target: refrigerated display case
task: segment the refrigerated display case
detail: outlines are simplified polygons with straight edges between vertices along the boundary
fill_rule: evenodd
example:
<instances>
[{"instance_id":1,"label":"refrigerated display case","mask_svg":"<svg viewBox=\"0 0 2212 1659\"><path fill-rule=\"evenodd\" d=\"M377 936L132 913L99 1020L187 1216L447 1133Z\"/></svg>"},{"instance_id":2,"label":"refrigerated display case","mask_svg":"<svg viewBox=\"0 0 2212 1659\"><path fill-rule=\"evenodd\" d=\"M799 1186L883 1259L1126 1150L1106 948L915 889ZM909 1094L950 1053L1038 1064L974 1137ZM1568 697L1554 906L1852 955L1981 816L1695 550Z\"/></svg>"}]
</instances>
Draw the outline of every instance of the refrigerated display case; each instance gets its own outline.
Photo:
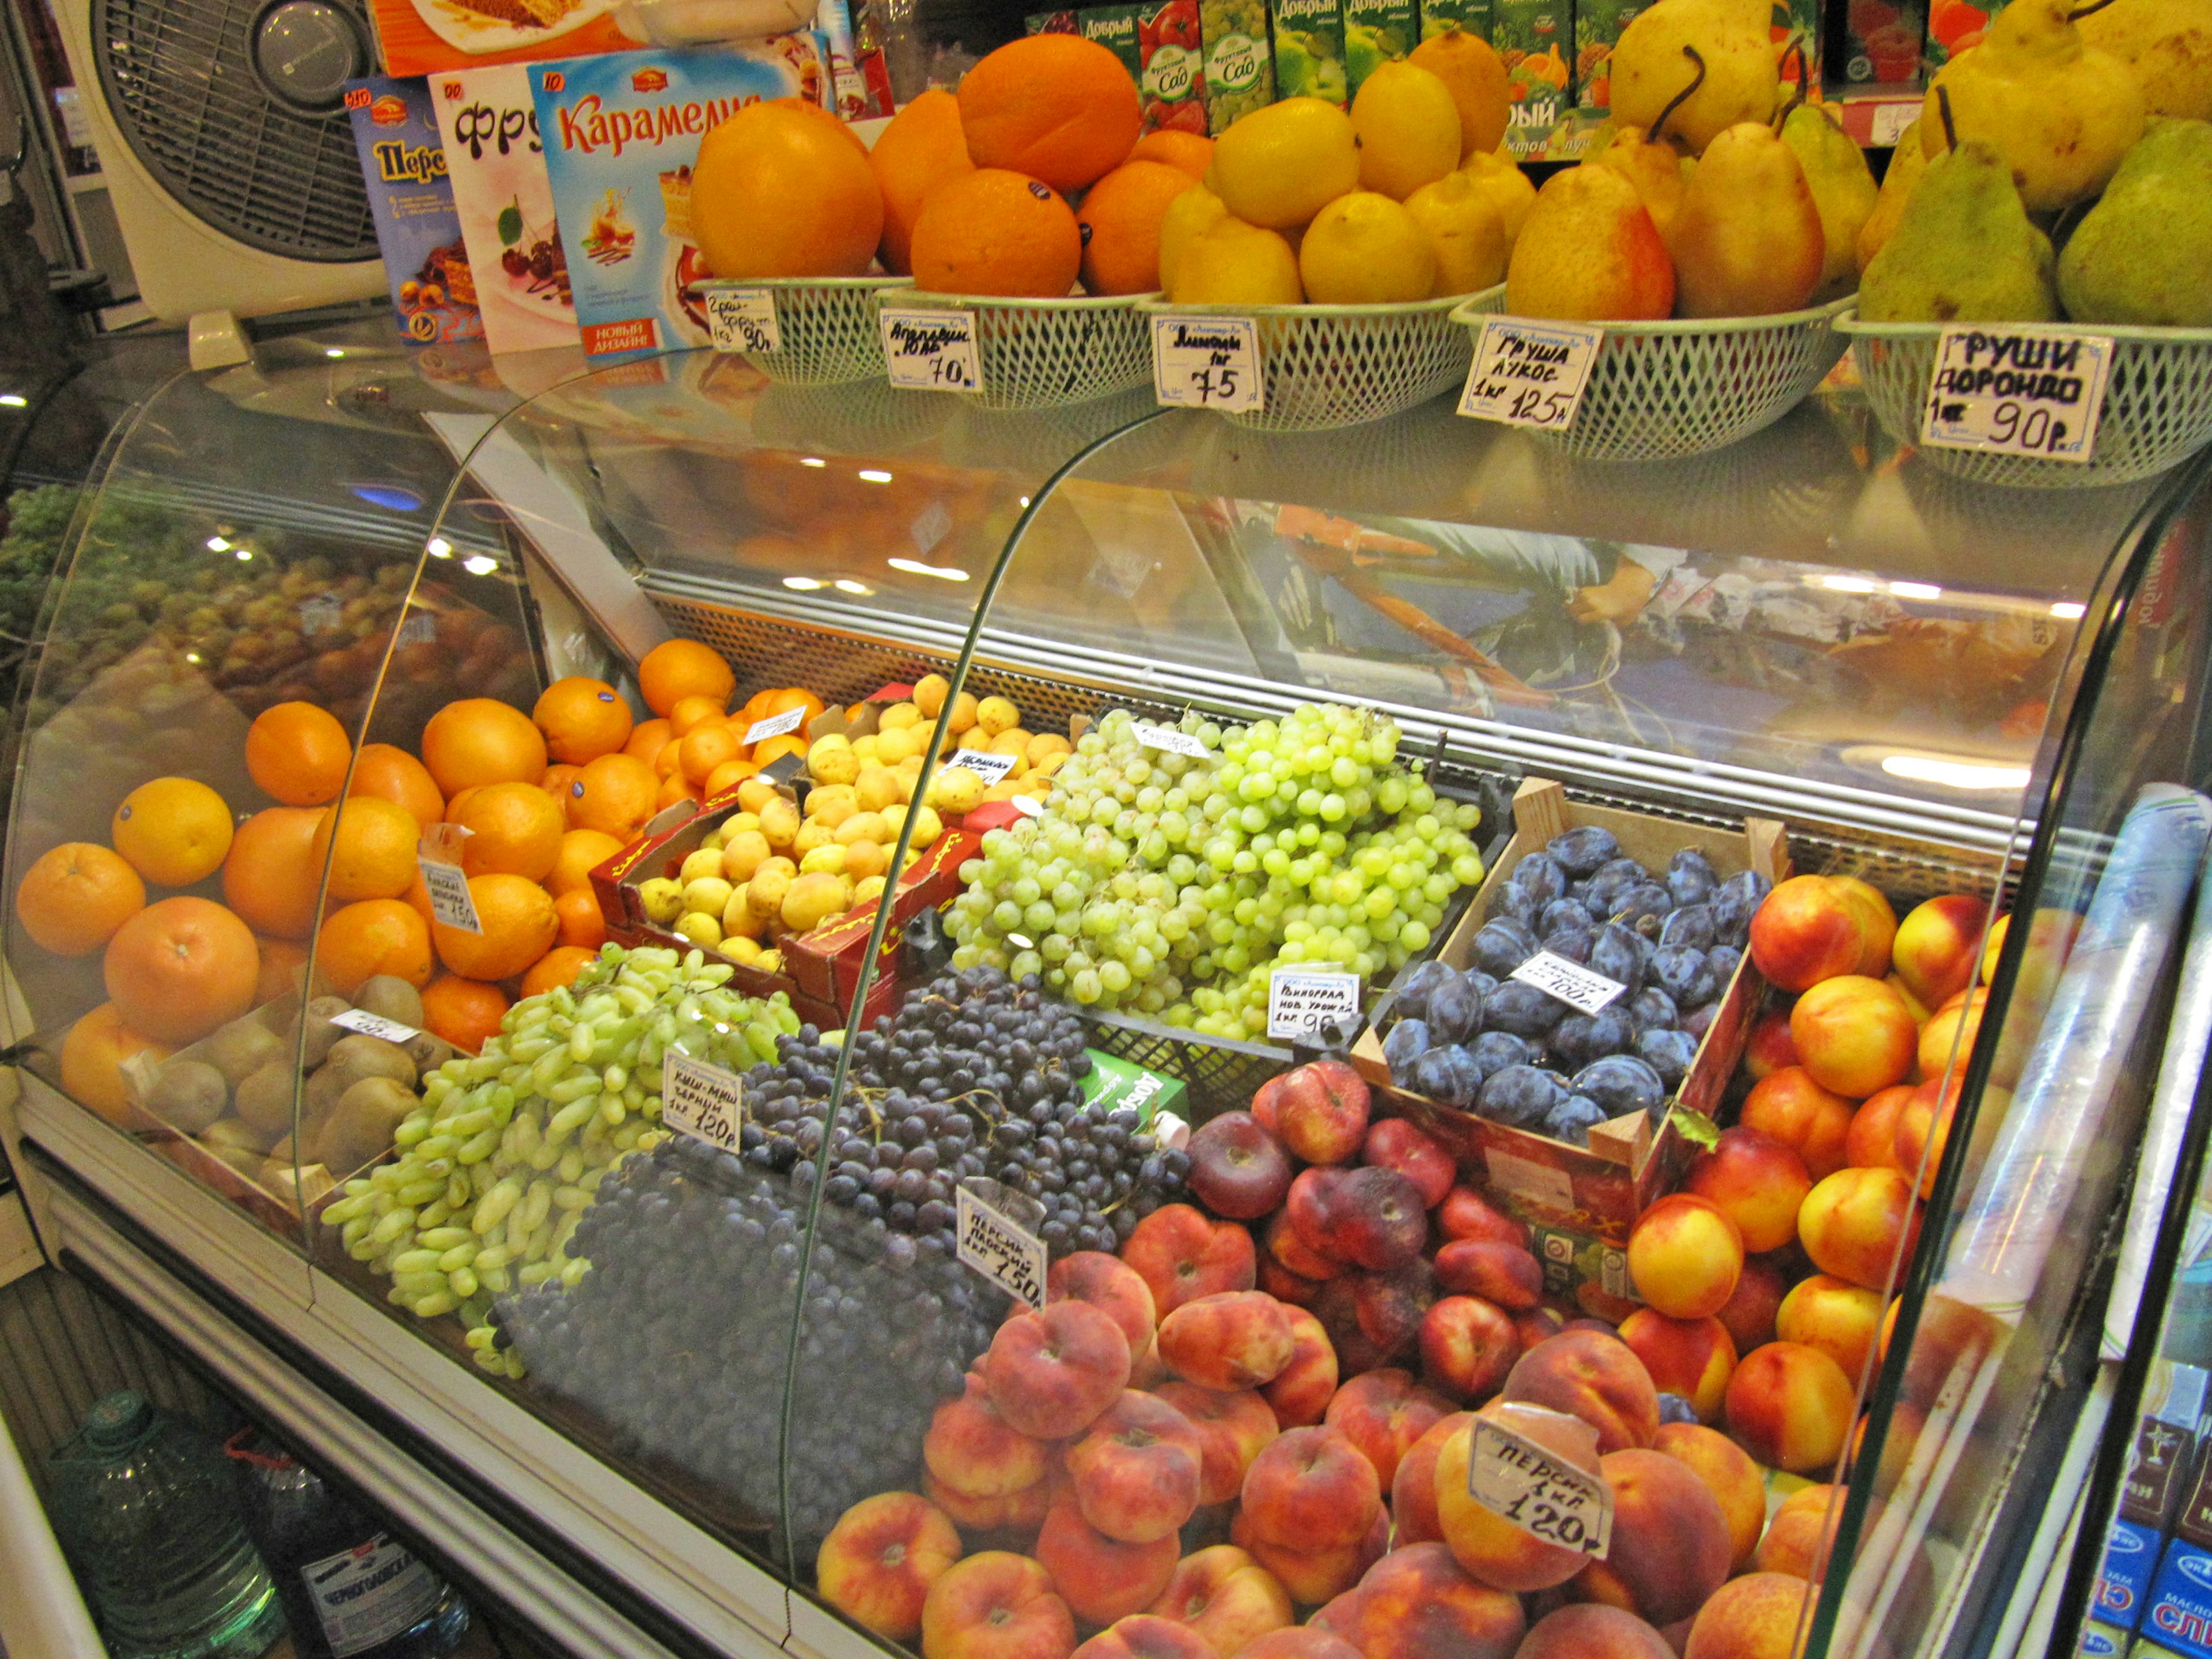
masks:
<instances>
[{"instance_id":1,"label":"refrigerated display case","mask_svg":"<svg viewBox=\"0 0 2212 1659\"><path fill-rule=\"evenodd\" d=\"M1495 845L1522 779L1560 780L1572 801L1714 829L1778 821L1796 871L1857 876L1896 902L1969 894L1978 928L2010 915L1978 1022L1943 1061L1949 1129L1906 1175L1923 1197L1917 1249L1889 1266L1891 1337L1852 1385L1854 1431L1824 1475L1833 1553L1797 1611L1813 1652L2006 1652L2053 1557L2045 1474L2087 1395L2107 1228L2121 1212L2171 976L2155 927L2110 972L2099 919L2135 891L2144 813L2201 814L2206 470L2113 489L2013 491L1964 484L1887 446L1850 385L1834 384L1765 433L1695 463L1642 468L1571 461L1536 437L1458 419L1446 402L1345 432L1275 434L1127 396L1031 413L987 412L949 394L771 384L738 358L681 353L595 369L501 362L461 378L366 332L301 336L250 369L175 379L130 417L82 513L28 699L7 861L10 891L58 844L107 842L124 797L163 776L212 787L231 817L294 811L255 782L244 738L264 708L307 702L336 714L353 742L415 751L449 699L487 698L526 714L548 683L588 674L636 701L635 663L667 638L706 641L733 671L737 696L801 685L835 710L921 681L1012 701L1024 732L1115 737L1109 710L1264 745L1298 712L1359 779L1411 763ZM1151 958L1072 1008L1009 992L956 1039L981 1056L958 1067L908 1065L877 1018L950 1036L962 1014L927 1006L936 963L866 950L830 1003L698 960L638 955L512 1021L489 1057L419 1055L432 1103L398 1120L400 1146L358 1171L319 1165L326 1114L295 997L343 977L313 908L252 941L251 987L177 1014L176 1042L242 1014L283 1076L197 1117L148 1095L155 1068L119 1054L112 1006L147 1004L99 950L58 956L9 918L23 1155L48 1246L246 1368L271 1353L362 1417L345 1442L402 1484L425 1463L482 1518L483 1570L550 1559L539 1617L682 1650L862 1652L874 1638L817 1593L823 1536L856 1499L925 1481L921 1442L1009 1306L949 1245L959 1155L1009 1121L1000 1090L974 1098L990 1030L1030 1045L1020 1098L1091 1134L1053 1251L1127 1237L1101 1194L1148 1208L1178 1179L1139 1124L1081 1114L1039 1056L1089 1048L1172 1072L1202 1121L1302 1057L1216 990L1243 974L1229 840L1218 888L1189 902L1232 930L1170 988ZM746 1085L744 1136L732 1153L660 1128L644 1040L662 1010ZM1358 927L1368 1012L1444 915L1424 893L1389 944ZM2133 1000L2109 1055L2081 1045L2084 981ZM167 890L270 917L256 865ZM844 1143L915 1149L876 1202ZM968 1509L966 1542L1024 1520L1019 1505ZM324 920L357 898L318 861L309 872Z\"/></svg>"}]
</instances>

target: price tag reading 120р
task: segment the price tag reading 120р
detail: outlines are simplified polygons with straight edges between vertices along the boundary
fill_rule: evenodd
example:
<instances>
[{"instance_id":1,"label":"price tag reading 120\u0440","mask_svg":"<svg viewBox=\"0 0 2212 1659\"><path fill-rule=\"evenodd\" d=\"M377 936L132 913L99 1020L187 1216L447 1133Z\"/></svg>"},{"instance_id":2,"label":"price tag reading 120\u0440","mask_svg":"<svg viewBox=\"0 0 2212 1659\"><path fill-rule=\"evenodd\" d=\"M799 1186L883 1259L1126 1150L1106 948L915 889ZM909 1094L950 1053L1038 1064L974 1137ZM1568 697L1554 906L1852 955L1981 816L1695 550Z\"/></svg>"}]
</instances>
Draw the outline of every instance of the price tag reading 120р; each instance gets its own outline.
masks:
<instances>
[{"instance_id":1,"label":"price tag reading 120\u0440","mask_svg":"<svg viewBox=\"0 0 2212 1659\"><path fill-rule=\"evenodd\" d=\"M1565 431L1572 425L1589 374L1605 336L1601 327L1493 315L1485 320L1458 409L1459 415L1545 430Z\"/></svg>"},{"instance_id":2,"label":"price tag reading 120\u0440","mask_svg":"<svg viewBox=\"0 0 2212 1659\"><path fill-rule=\"evenodd\" d=\"M956 1189L957 1258L1035 1310L1046 1305L1047 1250L1038 1236L986 1200L963 1183Z\"/></svg>"},{"instance_id":3,"label":"price tag reading 120\u0440","mask_svg":"<svg viewBox=\"0 0 2212 1659\"><path fill-rule=\"evenodd\" d=\"M879 310L879 324L890 384L898 388L972 392L980 387L980 369L974 312L884 307Z\"/></svg>"},{"instance_id":4,"label":"price tag reading 120\u0440","mask_svg":"<svg viewBox=\"0 0 2212 1659\"><path fill-rule=\"evenodd\" d=\"M1263 408L1264 391L1255 321L1250 318L1198 315L1152 317L1152 353L1157 402L1165 406L1211 409L1231 413L1255 411Z\"/></svg>"},{"instance_id":5,"label":"price tag reading 120\u0440","mask_svg":"<svg viewBox=\"0 0 2212 1659\"><path fill-rule=\"evenodd\" d=\"M1473 1500L1536 1537L1603 1559L1608 1553L1613 1508L1611 1488L1600 1474L1577 1467L1560 1455L1489 1419L1477 1415L1473 1423L1467 1488Z\"/></svg>"},{"instance_id":6,"label":"price tag reading 120\u0440","mask_svg":"<svg viewBox=\"0 0 2212 1659\"><path fill-rule=\"evenodd\" d=\"M1936 365L1923 414L1921 438L1923 446L2000 453L2063 463L2086 464L2091 459L2113 349L2112 339L2027 324L1947 326L1938 339Z\"/></svg>"},{"instance_id":7,"label":"price tag reading 120\u0440","mask_svg":"<svg viewBox=\"0 0 2212 1659\"><path fill-rule=\"evenodd\" d=\"M743 1114L741 1079L728 1071L679 1053L669 1052L663 1056L662 1125L731 1152L738 1151Z\"/></svg>"}]
</instances>

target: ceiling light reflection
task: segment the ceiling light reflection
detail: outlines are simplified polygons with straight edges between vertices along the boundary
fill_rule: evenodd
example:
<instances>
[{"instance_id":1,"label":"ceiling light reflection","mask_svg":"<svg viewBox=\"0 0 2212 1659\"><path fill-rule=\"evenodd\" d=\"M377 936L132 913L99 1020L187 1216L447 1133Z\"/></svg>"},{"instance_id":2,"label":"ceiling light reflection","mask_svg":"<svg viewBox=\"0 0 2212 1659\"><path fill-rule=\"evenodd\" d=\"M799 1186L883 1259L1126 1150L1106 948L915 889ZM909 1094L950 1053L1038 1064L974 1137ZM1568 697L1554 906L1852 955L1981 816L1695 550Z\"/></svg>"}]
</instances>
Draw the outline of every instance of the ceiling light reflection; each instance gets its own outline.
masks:
<instances>
[{"instance_id":1,"label":"ceiling light reflection","mask_svg":"<svg viewBox=\"0 0 2212 1659\"><path fill-rule=\"evenodd\" d=\"M810 592L818 590L827 585L818 579L800 575L785 577L781 584L789 589L803 592Z\"/></svg>"},{"instance_id":2,"label":"ceiling light reflection","mask_svg":"<svg viewBox=\"0 0 2212 1659\"><path fill-rule=\"evenodd\" d=\"M1898 598L1929 601L1940 599L1944 591L1938 586L1925 583L1893 580L1888 585L1890 592Z\"/></svg>"},{"instance_id":3,"label":"ceiling light reflection","mask_svg":"<svg viewBox=\"0 0 2212 1659\"><path fill-rule=\"evenodd\" d=\"M877 469L860 469L856 475L863 481L878 483L888 483L893 481L893 474L889 471Z\"/></svg>"},{"instance_id":4,"label":"ceiling light reflection","mask_svg":"<svg viewBox=\"0 0 2212 1659\"><path fill-rule=\"evenodd\" d=\"M2054 617L2068 620L2078 620L2086 614L2086 605L2081 603L2063 601L2051 603L2050 611Z\"/></svg>"},{"instance_id":5,"label":"ceiling light reflection","mask_svg":"<svg viewBox=\"0 0 2212 1659\"><path fill-rule=\"evenodd\" d=\"M1924 755L1898 753L1884 757L1881 769L1890 775L1964 791L2017 793L2027 786L2031 775L2027 767L1954 760Z\"/></svg>"},{"instance_id":6,"label":"ceiling light reflection","mask_svg":"<svg viewBox=\"0 0 2212 1659\"><path fill-rule=\"evenodd\" d=\"M498 569L498 561L488 556L477 555L464 560L462 568L470 574L481 576L489 574Z\"/></svg>"},{"instance_id":7,"label":"ceiling light reflection","mask_svg":"<svg viewBox=\"0 0 2212 1659\"><path fill-rule=\"evenodd\" d=\"M857 595L872 595L875 590L859 581L847 577L836 580L832 585L840 592Z\"/></svg>"},{"instance_id":8,"label":"ceiling light reflection","mask_svg":"<svg viewBox=\"0 0 2212 1659\"><path fill-rule=\"evenodd\" d=\"M887 559L886 562L890 568L910 574L948 580L963 582L970 580L970 573L957 568L933 566L915 559L894 556Z\"/></svg>"}]
</instances>

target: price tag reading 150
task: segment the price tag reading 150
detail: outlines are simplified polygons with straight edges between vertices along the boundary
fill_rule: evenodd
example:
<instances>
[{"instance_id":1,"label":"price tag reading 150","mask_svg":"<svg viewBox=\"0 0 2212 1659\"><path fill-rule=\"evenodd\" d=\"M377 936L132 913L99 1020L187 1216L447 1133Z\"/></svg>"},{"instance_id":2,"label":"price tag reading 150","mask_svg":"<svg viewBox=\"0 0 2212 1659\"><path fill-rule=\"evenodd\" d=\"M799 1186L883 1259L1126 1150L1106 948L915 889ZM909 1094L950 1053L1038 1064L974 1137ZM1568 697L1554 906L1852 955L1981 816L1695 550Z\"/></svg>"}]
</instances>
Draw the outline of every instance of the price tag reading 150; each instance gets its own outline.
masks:
<instances>
[{"instance_id":1,"label":"price tag reading 150","mask_svg":"<svg viewBox=\"0 0 2212 1659\"><path fill-rule=\"evenodd\" d=\"M1164 406L1211 409L1231 413L1255 411L1264 407L1264 389L1256 323L1250 318L1206 316L1155 316L1152 320L1156 400Z\"/></svg>"},{"instance_id":2,"label":"price tag reading 150","mask_svg":"<svg viewBox=\"0 0 2212 1659\"><path fill-rule=\"evenodd\" d=\"M1507 317L1486 319L1458 409L1460 415L1543 430L1565 431L1572 426L1591 368L1604 340L1604 330L1595 326Z\"/></svg>"},{"instance_id":3,"label":"price tag reading 150","mask_svg":"<svg viewBox=\"0 0 2212 1659\"><path fill-rule=\"evenodd\" d=\"M964 1183L956 1189L956 1237L957 1259L1033 1309L1042 1309L1046 1302L1047 1250L1037 1235L988 1202Z\"/></svg>"},{"instance_id":4,"label":"price tag reading 150","mask_svg":"<svg viewBox=\"0 0 2212 1659\"><path fill-rule=\"evenodd\" d=\"M1478 1416L1473 1420L1468 1484L1471 1498L1535 1537L1602 1559L1607 1555L1613 1513L1612 1489L1601 1475L1577 1467L1548 1449L1488 1418Z\"/></svg>"}]
</instances>

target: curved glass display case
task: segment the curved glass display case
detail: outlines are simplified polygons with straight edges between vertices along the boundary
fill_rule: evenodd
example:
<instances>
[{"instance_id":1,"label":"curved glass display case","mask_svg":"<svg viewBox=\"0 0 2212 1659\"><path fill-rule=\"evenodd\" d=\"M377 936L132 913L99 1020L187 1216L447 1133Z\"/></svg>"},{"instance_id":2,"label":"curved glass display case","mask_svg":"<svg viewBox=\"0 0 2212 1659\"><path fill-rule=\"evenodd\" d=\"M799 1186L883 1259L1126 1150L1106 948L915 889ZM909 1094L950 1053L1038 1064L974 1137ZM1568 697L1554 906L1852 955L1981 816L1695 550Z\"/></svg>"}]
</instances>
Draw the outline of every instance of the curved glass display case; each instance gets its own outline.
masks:
<instances>
[{"instance_id":1,"label":"curved glass display case","mask_svg":"<svg viewBox=\"0 0 2212 1659\"><path fill-rule=\"evenodd\" d=\"M1996 1651L2051 1559L2038 1455L2071 1430L2094 1352L2099 1238L2125 1193L2176 933L2200 853L2204 471L2113 489L2010 492L1963 484L1886 443L1847 383L1721 454L1664 468L1596 465L1436 405L1341 433L1272 434L1129 397L1020 414L870 384L798 388L707 352L441 380L395 350L313 338L230 376L181 376L133 416L82 520L33 686L9 836L8 959L27 1024L26 1139L219 1283L283 1304L294 1340L364 1388L404 1378L408 1420L486 1483L542 1481L544 1522L690 1642L859 1650L858 1530L957 1525L957 1547L1040 1554L1082 1631L1152 1602L1177 1557L1233 1540L1313 1605L1353 1588L1376 1540L1272 1536L1234 1503L1250 1452L1322 1405L1164 1382L1158 1303L1255 1282L1352 1372L1425 1368L1425 1422L1495 1390L1419 1340L1449 1271L1300 1247L1271 1198L1241 1223L1194 1208L1182 1136L1321 1053L1364 1071L1376 1116L1410 1118L1530 1249L1542 1292L1503 1291L1509 1358L1571 1317L1639 1318L1626 1234L1718 1126L1752 1124L1832 1200L1892 1214L1789 1225L1741 1269L1717 1330L1729 1364L1667 1387L1763 1456L1765 1505L1814 1513L1801 1547L1759 1558L1808 1580L1789 1608L1814 1652ZM1790 1000L1753 971L1724 909L1641 1015L1660 1096L1570 1121L1420 1086L1413 1016L1536 878L1510 873L1570 826L1686 881L1648 921L1794 872L1856 878L1899 915L1936 895L1950 942L1896 947L1911 1056L1898 1099L1832 1095L1771 1048ZM1104 1394L1161 1386L1210 1423L1259 1413L1178 1517L1104 1533L1065 1443L1094 1418L1026 1395L1003 1323L1035 1246L1064 1293L1107 1307L1135 1279ZM1677 1519L1620 1509L1613 1591L1657 1626L1696 1613L1633 1565ZM1340 1024L1287 1036L1278 979L1328 969ZM1773 1348L1775 1301L1819 1268L1844 1297ZM1844 1126L1909 1094L1917 1127L1845 1162ZM1566 1059L1559 1008L1539 1018L1518 1057ZM975 1265L994 1214L1012 1231L994 1272ZM1559 1599L1546 1591L1485 1616L1533 1621ZM1905 1002L1949 973L1955 1007Z\"/></svg>"}]
</instances>

